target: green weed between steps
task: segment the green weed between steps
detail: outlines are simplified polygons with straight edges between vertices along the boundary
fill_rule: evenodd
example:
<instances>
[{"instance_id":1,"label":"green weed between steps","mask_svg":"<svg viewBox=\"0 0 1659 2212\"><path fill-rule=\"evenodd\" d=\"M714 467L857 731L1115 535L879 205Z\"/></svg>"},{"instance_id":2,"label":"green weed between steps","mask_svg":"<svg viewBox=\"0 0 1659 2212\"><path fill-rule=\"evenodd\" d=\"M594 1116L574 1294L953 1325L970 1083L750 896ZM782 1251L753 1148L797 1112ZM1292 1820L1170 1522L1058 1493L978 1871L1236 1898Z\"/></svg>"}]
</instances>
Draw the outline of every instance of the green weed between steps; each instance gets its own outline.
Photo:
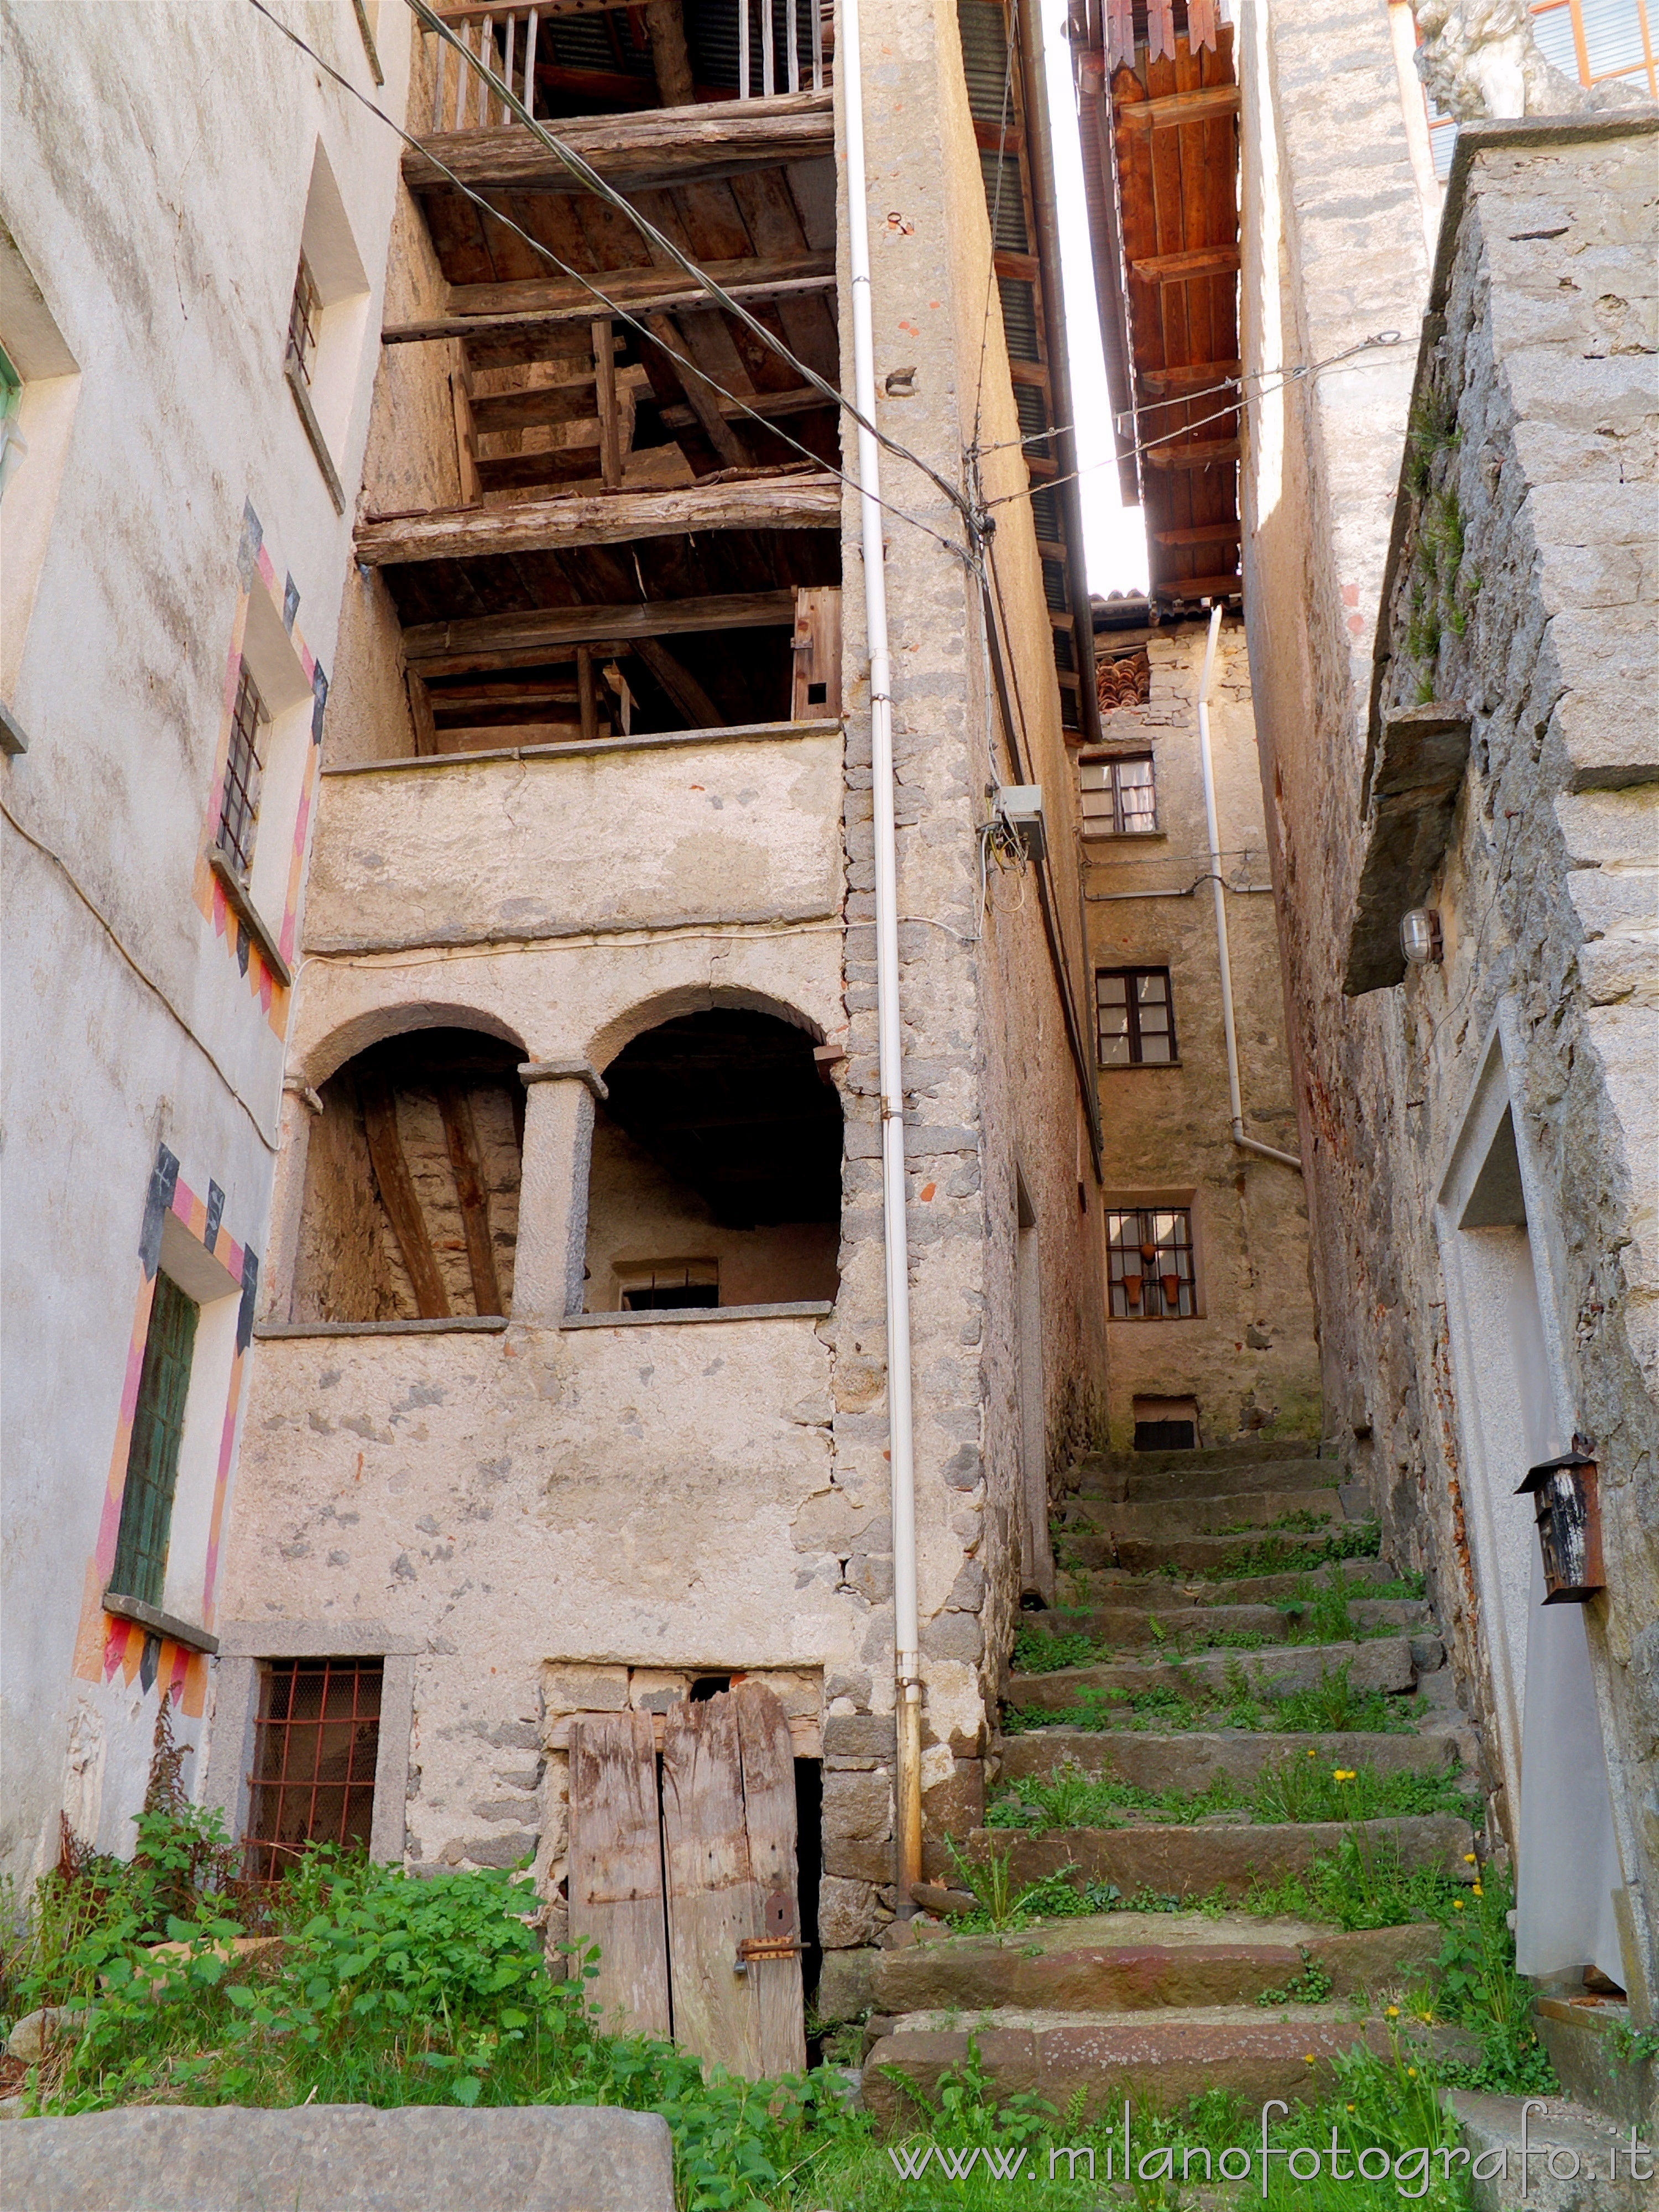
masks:
<instances>
[{"instance_id":1,"label":"green weed between steps","mask_svg":"<svg viewBox=\"0 0 1659 2212\"><path fill-rule=\"evenodd\" d=\"M460 2103L586 2103L662 2112L673 2134L681 2212L766 2207L774 2212L896 2212L900 2206L1006 2203L993 2176L971 2176L942 2195L905 2181L866 2114L848 2109L839 2070L757 2084L703 2075L696 2059L665 2044L600 2035L585 1995L592 1955L563 1979L549 1972L522 1881L489 1871L419 1877L314 1852L288 1881L258 1899L273 1947L249 1958L227 1949L252 1914L233 1912L232 1853L215 1820L194 1814L151 1818L140 1863L86 1862L45 1879L21 1911L8 1911L0 2006L8 2020L43 2002L88 2006L82 2033L29 2075L27 2109L65 2113L133 2104ZM1478 2086L1547 2086L1526 2042L1525 1997L1504 1950L1506 1892L1488 1879L1476 1920L1449 1933L1443 1989L1425 2009L1495 2031ZM1389 2061L1364 2053L1336 2063L1336 2094L1281 2123L1274 2141L1324 2142L1334 2124L1348 2146L1435 2144L1439 2075L1401 2046ZM1000 2100L975 2057L946 2081L899 2144L915 2156L932 2142L1031 2148L1115 2142L1111 2131L1027 2098ZM1252 2140L1234 2109L1212 2094L1178 2118L1137 2118L1137 2212L1176 2212L1181 2198L1158 2170L1160 2149L1181 2150ZM1390 2190L1321 2197L1299 2183L1294 2203L1355 2212L1399 2202ZM1101 2194L1080 2175L1047 2188L1043 2203L1072 2212L1098 2204ZM1460 2199L1429 2191L1433 2212L1461 2212ZM147 1942L160 1936L182 1947L158 1959ZM1290 2208L1277 2166L1269 2204Z\"/></svg>"},{"instance_id":2,"label":"green weed between steps","mask_svg":"<svg viewBox=\"0 0 1659 2212\"><path fill-rule=\"evenodd\" d=\"M1254 1650L1360 1642L1400 1634L1397 1625L1358 1623L1350 1610L1354 1603L1396 1595L1339 1571L1328 1582L1304 1575L1292 1595L1264 1602L1283 1616L1282 1626L1273 1632L1213 1627L1183 1631L1178 1611L1167 1621L1149 1612L1146 1618L1152 1644L1126 1651L1084 1631L1053 1628L1045 1625L1089 1608L1061 1607L1021 1622L1012 1650L1016 1672L1052 1672L1119 1657L1143 1660L1188 1656L1218 1649Z\"/></svg>"},{"instance_id":3,"label":"green weed between steps","mask_svg":"<svg viewBox=\"0 0 1659 2212\"><path fill-rule=\"evenodd\" d=\"M932 2097L902 2083L921 2127L888 2148L886 2174L867 2156L854 2167L830 2158L817 2177L829 2212L927 2212L948 2205L983 2212L1026 2197L1061 2212L1092 2212L1113 2203L1139 2212L1189 2212L1201 2187L1209 2203L1297 2212L1396 2212L1402 2201L1427 2206L1430 2212L1466 2212L1469 2201L1462 2179L1444 2179L1439 2151L1456 2147L1456 2128L1443 2106L1444 2091L1459 2081L1455 2069L1439 2067L1396 2030L1385 2056L1361 2047L1330 2063L1326 2095L1271 2119L1268 2188L1264 2197L1260 2162L1262 2112L1222 2089L1209 2090L1172 2115L1140 2103L1128 2116L1127 2186L1122 2106L1087 2120L1079 2101L1062 2112L1030 2092L1002 2098L974 2042L963 2063L943 2076ZM1322 2153L1319 2179L1291 2175L1287 2154L1296 2149ZM1236 2157L1223 2181L1221 2154L1235 2147L1251 2152L1244 2180ZM1361 2152L1375 2173L1379 2154L1387 2155L1386 2179L1360 2179L1356 2170ZM915 2162L930 2142L951 2153L942 2171L934 2156L918 2175ZM1329 2171L1333 2130L1342 2154L1337 2179ZM998 2179L1017 2165L1016 2181Z\"/></svg>"},{"instance_id":4,"label":"green weed between steps","mask_svg":"<svg viewBox=\"0 0 1659 2212\"><path fill-rule=\"evenodd\" d=\"M1059 1725L1105 1731L1121 1728L1163 1733L1230 1729L1267 1733L1415 1733L1415 1721L1407 1699L1352 1689L1348 1664L1324 1671L1318 1683L1273 1699L1247 1676L1242 1660L1228 1664L1218 1685L1197 1675L1140 1690L1082 1689L1071 1706L1049 1711L1005 1708L1003 1730L1010 1735Z\"/></svg>"},{"instance_id":5,"label":"green weed between steps","mask_svg":"<svg viewBox=\"0 0 1659 2212\"><path fill-rule=\"evenodd\" d=\"M1342 1822L1446 1812L1477 1822L1481 1803L1450 1773L1379 1772L1370 1766L1345 1767L1311 1753L1264 1768L1248 1788L1220 1777L1202 1793L1176 1789L1147 1790L1109 1775L1091 1776L1072 1766L1046 1778L1026 1778L1005 1787L987 1811L987 1826L1035 1832L1082 1827L1112 1828L1130 1825L1135 1816L1152 1816L1173 1825L1188 1825L1218 1814L1246 1814L1264 1823Z\"/></svg>"}]
</instances>

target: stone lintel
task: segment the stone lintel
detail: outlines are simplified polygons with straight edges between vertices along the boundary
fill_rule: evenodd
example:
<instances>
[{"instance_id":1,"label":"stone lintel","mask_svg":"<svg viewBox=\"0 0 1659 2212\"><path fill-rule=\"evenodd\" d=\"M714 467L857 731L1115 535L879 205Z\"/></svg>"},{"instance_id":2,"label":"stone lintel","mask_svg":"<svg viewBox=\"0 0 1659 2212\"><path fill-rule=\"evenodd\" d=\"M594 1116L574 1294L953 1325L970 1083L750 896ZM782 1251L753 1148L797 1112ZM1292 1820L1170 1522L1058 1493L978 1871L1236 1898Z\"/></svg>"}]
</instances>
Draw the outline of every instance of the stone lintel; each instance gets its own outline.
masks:
<instances>
[{"instance_id":1,"label":"stone lintel","mask_svg":"<svg viewBox=\"0 0 1659 2212\"><path fill-rule=\"evenodd\" d=\"M1368 775L1369 814L1343 984L1344 994L1352 997L1396 985L1404 978L1407 964L1398 934L1401 915L1426 899L1445 854L1471 745L1468 710L1438 702L1383 714Z\"/></svg>"}]
</instances>

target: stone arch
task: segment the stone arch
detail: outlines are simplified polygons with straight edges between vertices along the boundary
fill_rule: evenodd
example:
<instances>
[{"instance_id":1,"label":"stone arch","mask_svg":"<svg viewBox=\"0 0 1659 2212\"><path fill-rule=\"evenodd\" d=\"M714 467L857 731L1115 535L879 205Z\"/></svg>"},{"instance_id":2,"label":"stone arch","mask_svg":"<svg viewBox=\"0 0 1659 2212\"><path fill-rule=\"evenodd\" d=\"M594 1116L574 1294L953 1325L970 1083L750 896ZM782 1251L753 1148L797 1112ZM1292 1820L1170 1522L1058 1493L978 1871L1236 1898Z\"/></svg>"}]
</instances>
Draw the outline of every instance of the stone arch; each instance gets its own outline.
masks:
<instances>
[{"instance_id":1,"label":"stone arch","mask_svg":"<svg viewBox=\"0 0 1659 2212\"><path fill-rule=\"evenodd\" d=\"M524 1138L523 1042L495 1018L427 1001L374 1010L338 1027L313 1056L314 1096L323 1109L310 1121L301 1194L289 1316L299 1322L354 1322L504 1316L511 1307Z\"/></svg>"},{"instance_id":2,"label":"stone arch","mask_svg":"<svg viewBox=\"0 0 1659 2212\"><path fill-rule=\"evenodd\" d=\"M591 1311L795 1304L835 1298L838 1286L843 1136L841 1097L814 1052L822 1030L796 1008L752 990L700 988L659 993L615 1019L596 1037L593 1053L609 1095L595 1110L588 1192L584 1304Z\"/></svg>"},{"instance_id":3,"label":"stone arch","mask_svg":"<svg viewBox=\"0 0 1659 2212\"><path fill-rule=\"evenodd\" d=\"M473 1030L514 1047L521 1061L531 1057L523 1037L493 1012L459 1001L422 999L364 1008L340 1024L306 1049L290 1069L290 1080L319 1089L342 1067L374 1045L415 1030L439 1029Z\"/></svg>"}]
</instances>

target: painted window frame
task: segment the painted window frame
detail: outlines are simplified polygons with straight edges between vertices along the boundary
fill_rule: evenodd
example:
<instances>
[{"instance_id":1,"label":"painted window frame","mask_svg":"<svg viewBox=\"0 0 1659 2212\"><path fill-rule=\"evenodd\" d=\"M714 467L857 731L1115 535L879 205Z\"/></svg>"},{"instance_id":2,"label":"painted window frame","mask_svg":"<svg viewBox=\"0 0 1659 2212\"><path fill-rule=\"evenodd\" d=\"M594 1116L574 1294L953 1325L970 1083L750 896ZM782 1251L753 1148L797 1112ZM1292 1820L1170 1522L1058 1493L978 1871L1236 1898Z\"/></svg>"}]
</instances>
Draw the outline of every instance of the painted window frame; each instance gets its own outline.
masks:
<instances>
[{"instance_id":1,"label":"painted window frame","mask_svg":"<svg viewBox=\"0 0 1659 2212\"><path fill-rule=\"evenodd\" d=\"M1095 1011L1097 1068L1113 1073L1135 1069L1180 1066L1179 1042L1174 1015L1172 977L1168 965L1141 964L1097 968L1095 974ZM1119 980L1124 984L1123 1012L1126 1024L1121 1040L1129 1047L1127 1058L1107 1059L1108 1034L1103 1023L1108 1006L1102 994L1102 985ZM1145 1000L1146 1006L1161 1006L1167 1020L1164 1030L1143 1028L1140 999L1133 987L1140 979L1161 979L1163 999ZM1143 1048L1147 1036L1167 1038L1168 1058L1146 1057ZM1109 1041L1120 1041L1115 1031Z\"/></svg>"},{"instance_id":2,"label":"painted window frame","mask_svg":"<svg viewBox=\"0 0 1659 2212\"><path fill-rule=\"evenodd\" d=\"M172 1525L201 1308L165 1269L158 1269L147 1327L137 1397L129 1443L115 1551L107 1593L160 1610L163 1603Z\"/></svg>"},{"instance_id":3,"label":"painted window frame","mask_svg":"<svg viewBox=\"0 0 1659 2212\"><path fill-rule=\"evenodd\" d=\"M1150 744L1133 750L1085 756L1079 763L1080 809L1085 838L1154 836L1163 834L1158 817L1155 750ZM1152 801L1149 814L1131 823L1123 804L1124 788L1120 779L1122 768L1144 765L1148 772L1146 783L1130 786L1131 790L1149 792ZM1109 807L1091 812L1089 801L1094 794L1105 794ZM1102 779L1091 783L1091 775Z\"/></svg>"}]
</instances>

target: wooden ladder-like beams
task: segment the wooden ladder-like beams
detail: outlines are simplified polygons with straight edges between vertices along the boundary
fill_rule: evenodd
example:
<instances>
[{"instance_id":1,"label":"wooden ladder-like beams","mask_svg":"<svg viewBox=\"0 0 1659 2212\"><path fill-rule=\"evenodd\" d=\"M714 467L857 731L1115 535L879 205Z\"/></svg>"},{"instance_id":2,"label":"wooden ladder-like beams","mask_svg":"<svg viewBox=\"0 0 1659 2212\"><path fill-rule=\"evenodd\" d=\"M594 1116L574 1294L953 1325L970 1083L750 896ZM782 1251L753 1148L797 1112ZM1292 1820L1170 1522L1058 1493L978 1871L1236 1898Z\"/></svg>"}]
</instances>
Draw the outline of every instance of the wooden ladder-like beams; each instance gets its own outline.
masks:
<instances>
[{"instance_id":1,"label":"wooden ladder-like beams","mask_svg":"<svg viewBox=\"0 0 1659 2212\"><path fill-rule=\"evenodd\" d=\"M490 1231L487 1188L471 1102L465 1090L459 1085L447 1084L439 1086L438 1103L462 1217L464 1235L477 1314L498 1316L504 1312Z\"/></svg>"},{"instance_id":2,"label":"wooden ladder-like beams","mask_svg":"<svg viewBox=\"0 0 1659 2212\"><path fill-rule=\"evenodd\" d=\"M469 559L501 554L560 550L714 530L835 529L840 524L842 487L838 477L814 472L655 492L579 495L517 501L509 505L451 509L362 525L356 537L356 557L367 567L411 561Z\"/></svg>"},{"instance_id":3,"label":"wooden ladder-like beams","mask_svg":"<svg viewBox=\"0 0 1659 2212\"><path fill-rule=\"evenodd\" d=\"M414 1290L420 1318L449 1318L452 1310L398 1133L392 1091L384 1077L365 1071L357 1076L358 1094L363 1114L369 1157L383 1203Z\"/></svg>"}]
</instances>

